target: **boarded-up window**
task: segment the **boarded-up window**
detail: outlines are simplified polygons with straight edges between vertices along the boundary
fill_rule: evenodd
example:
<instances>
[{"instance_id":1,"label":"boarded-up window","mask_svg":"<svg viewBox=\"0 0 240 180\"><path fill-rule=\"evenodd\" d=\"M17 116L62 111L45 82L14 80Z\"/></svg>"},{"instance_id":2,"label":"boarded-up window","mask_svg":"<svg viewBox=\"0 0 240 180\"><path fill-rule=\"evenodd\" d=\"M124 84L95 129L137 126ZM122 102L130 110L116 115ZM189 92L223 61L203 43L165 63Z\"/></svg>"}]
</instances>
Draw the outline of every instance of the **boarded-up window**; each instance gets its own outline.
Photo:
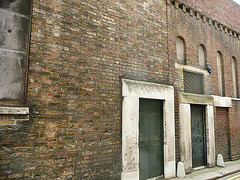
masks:
<instances>
[{"instance_id":1,"label":"boarded-up window","mask_svg":"<svg viewBox=\"0 0 240 180\"><path fill-rule=\"evenodd\" d=\"M0 14L1 18L0 25L0 106L23 106L25 101L26 83L27 59L28 55L29 33L30 20L31 8L31 1L27 0L20 1L12 0L0 0Z\"/></svg>"},{"instance_id":2,"label":"boarded-up window","mask_svg":"<svg viewBox=\"0 0 240 180\"><path fill-rule=\"evenodd\" d=\"M185 47L184 42L182 38L178 37L176 43L177 58L178 59L180 63L184 64L185 54Z\"/></svg>"},{"instance_id":3,"label":"boarded-up window","mask_svg":"<svg viewBox=\"0 0 240 180\"><path fill-rule=\"evenodd\" d=\"M204 46L202 45L200 45L199 48L199 65L204 67L205 66L206 56L206 50Z\"/></svg>"},{"instance_id":4,"label":"boarded-up window","mask_svg":"<svg viewBox=\"0 0 240 180\"><path fill-rule=\"evenodd\" d=\"M237 71L236 66L237 68L236 64L236 60L233 56L232 61L232 71L233 85L233 96L236 97L237 97Z\"/></svg>"},{"instance_id":5,"label":"boarded-up window","mask_svg":"<svg viewBox=\"0 0 240 180\"><path fill-rule=\"evenodd\" d=\"M184 80L184 92L189 93L199 94L203 94L204 92L204 88L203 84L204 78L203 74L194 73L192 72L185 71L183 72Z\"/></svg>"},{"instance_id":6,"label":"boarded-up window","mask_svg":"<svg viewBox=\"0 0 240 180\"><path fill-rule=\"evenodd\" d=\"M217 66L218 80L218 87L219 95L222 96L223 96L223 91L222 84L223 86L222 79L222 58L220 52L218 52L217 55Z\"/></svg>"}]
</instances>

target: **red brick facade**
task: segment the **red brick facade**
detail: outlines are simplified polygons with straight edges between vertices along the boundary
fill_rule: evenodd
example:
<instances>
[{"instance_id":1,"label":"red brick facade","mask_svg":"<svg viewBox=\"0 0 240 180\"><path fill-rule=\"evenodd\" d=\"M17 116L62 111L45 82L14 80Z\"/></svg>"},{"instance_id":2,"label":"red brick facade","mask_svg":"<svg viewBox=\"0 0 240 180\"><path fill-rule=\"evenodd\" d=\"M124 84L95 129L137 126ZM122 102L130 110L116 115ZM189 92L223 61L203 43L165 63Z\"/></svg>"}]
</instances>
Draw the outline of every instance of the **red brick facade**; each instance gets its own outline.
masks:
<instances>
[{"instance_id":1,"label":"red brick facade","mask_svg":"<svg viewBox=\"0 0 240 180\"><path fill-rule=\"evenodd\" d=\"M228 108L216 108L215 115L215 133L216 155L221 153L224 159L225 160L229 160L230 149L229 142L230 144L229 127L229 119Z\"/></svg>"},{"instance_id":2,"label":"red brick facade","mask_svg":"<svg viewBox=\"0 0 240 180\"><path fill-rule=\"evenodd\" d=\"M198 49L200 44L205 45L207 56L207 63L212 65L213 73L204 76L204 95L219 95L218 88L218 80L216 60L218 50L223 54L224 65L223 72L224 91L226 97L233 97L231 61L232 55L240 60L239 42L240 38L239 20L232 17L240 13L239 7L231 1L221 0L215 8L211 8L216 4L214 0L210 3L186 0L184 6L181 2L178 6L175 1L133 1L65 0L33 0L32 9L32 23L28 70L26 106L30 108L30 121L20 121L15 125L0 125L0 179L12 179L17 178L38 179L121 179L122 163L121 129L122 123L122 86L121 82L122 78L156 83L173 86L175 93L175 112L176 162L180 161L179 148L179 142L178 93L184 91L182 70L176 67L176 37L183 37L186 44L186 65L207 72L205 68L198 65ZM216 153L222 153L227 159L227 152L221 147L226 145L227 141L225 137L229 127L229 137L231 148L230 159L240 159L240 153L240 102L238 98L232 102L232 108L215 108L215 125ZM240 63L237 63L238 75L238 81L240 81ZM205 16L197 16L198 12L202 12ZM0 123L6 116L2 116ZM213 20L218 20L219 25Z\"/></svg>"},{"instance_id":3,"label":"red brick facade","mask_svg":"<svg viewBox=\"0 0 240 180\"><path fill-rule=\"evenodd\" d=\"M240 125L240 114L239 116L240 108L240 101L233 101L233 108L230 109L230 134L231 152L231 157L234 161L234 159L239 159L240 155L240 133L239 129Z\"/></svg>"},{"instance_id":4,"label":"red brick facade","mask_svg":"<svg viewBox=\"0 0 240 180\"><path fill-rule=\"evenodd\" d=\"M182 0L182 2L184 2L190 6L197 9L199 11L216 20L219 22L223 23L225 25L234 29L235 30L240 31L240 27L239 16L240 18L239 6L237 3L232 0L210 0L212 1L206 0L200 0L202 1L194 0Z\"/></svg>"},{"instance_id":5,"label":"red brick facade","mask_svg":"<svg viewBox=\"0 0 240 180\"><path fill-rule=\"evenodd\" d=\"M171 3L174 5L170 5L168 9L169 35L168 36L169 58L172 64L179 61L176 61L176 38L180 36L185 39L186 45L186 64L195 67L200 68L198 60L198 48L200 44L204 45L206 49L207 60L207 64L212 64L213 72L207 76L205 76L204 83L204 94L219 95L218 88L218 80L216 58L217 60L217 51L221 52L223 56L223 91L226 97L233 97L232 83L232 79L231 60L232 56L238 57L240 56L238 48L239 39L229 35L223 30L222 30L211 21L208 19L201 16L198 17L196 12L191 15L191 13L184 10L184 7ZM174 84L178 91L182 92L184 91L182 69L175 69L175 79ZM178 153L178 145L179 141L178 132L178 118L176 114L176 144L177 160L179 156ZM215 121L218 125L217 119L222 119L215 114ZM216 132L216 141L220 133ZM218 145L216 145L216 153L218 153ZM176 112L178 112L178 108L176 104ZM223 131L227 131L227 128L223 128ZM238 146L235 143L231 146ZM234 114L238 117L240 115ZM221 146L219 143L219 147ZM239 84L238 87L239 90ZM177 92L176 95L177 98Z\"/></svg>"}]
</instances>

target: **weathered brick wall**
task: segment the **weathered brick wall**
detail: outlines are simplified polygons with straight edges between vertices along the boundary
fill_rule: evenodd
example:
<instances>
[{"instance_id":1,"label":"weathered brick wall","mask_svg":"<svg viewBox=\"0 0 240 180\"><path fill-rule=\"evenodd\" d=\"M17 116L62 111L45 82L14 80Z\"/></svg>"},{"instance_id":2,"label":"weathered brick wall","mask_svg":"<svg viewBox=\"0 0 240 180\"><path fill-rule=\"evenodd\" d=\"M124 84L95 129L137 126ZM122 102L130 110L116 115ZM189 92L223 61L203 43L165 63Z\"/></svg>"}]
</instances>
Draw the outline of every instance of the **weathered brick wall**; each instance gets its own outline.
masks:
<instances>
[{"instance_id":1,"label":"weathered brick wall","mask_svg":"<svg viewBox=\"0 0 240 180\"><path fill-rule=\"evenodd\" d=\"M207 16L205 17L199 14L199 17L196 12L200 11L194 11L190 12L189 6L183 7L183 3L176 4L171 0L167 10L168 18L168 24L169 28L168 35L169 60L172 68L178 61L176 55L176 40L179 36L184 38L186 45L186 65L198 68L199 69L203 70L205 69L199 66L198 52L200 43L204 45L206 49L207 59L207 64L211 64L213 71L211 74L204 76L204 94L211 95L219 95L218 88L217 69L217 65L216 61L217 57L217 51L221 51L223 55L224 67L223 72L224 88L225 96L233 97L232 73L231 60L232 56L234 56L238 59L240 58L239 47L239 36L229 35L229 32L226 33L225 29L220 30L220 24L216 24L211 19L209 20ZM183 76L183 69L176 68L173 74L175 74L174 84L176 91L175 96L175 100L178 101L177 97L178 93L184 91ZM179 116L175 115L176 143L176 161L179 161L179 131L178 133L179 126L178 117ZM175 112L178 113L178 106L175 102ZM238 72L240 71L238 62ZM232 144L232 146L236 146L236 144ZM220 21L222 17L221 18L219 14ZM239 82L239 76L238 79Z\"/></svg>"},{"instance_id":2,"label":"weathered brick wall","mask_svg":"<svg viewBox=\"0 0 240 180\"><path fill-rule=\"evenodd\" d=\"M12 117L1 116L0 135L0 179L23 179L24 176L29 178L33 177L31 172L37 167L33 163L35 158L33 155L33 150L35 143L33 140L34 135L35 134L27 130L28 125L29 121L20 121L16 124L8 125L13 123ZM5 124L1 123L5 120Z\"/></svg>"},{"instance_id":3,"label":"weathered brick wall","mask_svg":"<svg viewBox=\"0 0 240 180\"><path fill-rule=\"evenodd\" d=\"M230 142L230 136L229 132L230 128L228 110L230 109L226 108L216 107L218 108L214 108L215 112L214 110L215 117L214 118L215 136L215 150L216 158L218 154L222 154L224 160L229 160L230 150L230 146L229 148Z\"/></svg>"},{"instance_id":4,"label":"weathered brick wall","mask_svg":"<svg viewBox=\"0 0 240 180\"><path fill-rule=\"evenodd\" d=\"M212 1L206 0L200 0L202 1L194 0L181 0L181 1L186 3L192 7L197 9L201 12L226 25L233 28L234 29L240 31L240 8L238 4L232 0L210 0Z\"/></svg>"},{"instance_id":5,"label":"weathered brick wall","mask_svg":"<svg viewBox=\"0 0 240 180\"><path fill-rule=\"evenodd\" d=\"M121 167L121 106L122 102L121 91L121 79L124 78L169 84L169 77L167 53L167 38L166 5L164 1L113 1L83 0L79 1L71 0L55 0L49 1L33 0L31 43L29 65L27 104L31 110L31 117L30 121L19 123L15 126L7 127L2 131L4 146L2 150L4 160L1 166L1 178L52 179L58 178L63 179L120 179Z\"/></svg>"},{"instance_id":6,"label":"weathered brick wall","mask_svg":"<svg viewBox=\"0 0 240 180\"><path fill-rule=\"evenodd\" d=\"M230 130L231 148L231 157L233 160L240 159L240 125L240 101L238 100L234 100L233 103L233 108L230 109L230 120L231 118L230 125Z\"/></svg>"},{"instance_id":7,"label":"weathered brick wall","mask_svg":"<svg viewBox=\"0 0 240 180\"><path fill-rule=\"evenodd\" d=\"M231 95L231 85L230 56L240 57L239 50L239 40L231 36L209 24L171 5L167 10L165 1L131 0L133 1L83 0L79 1L73 0L33 0L32 23L31 42L29 64L27 104L31 111L31 117L29 121L18 123L14 126L4 126L1 130L1 142L0 151L2 160L0 166L0 178L53 179L120 179L121 167L121 118L122 114L121 79L124 78L175 85L176 113L176 150L178 162L178 117L177 92L183 91L181 71L175 69L176 49L176 37L180 35L185 38L187 50L187 64L197 67L199 44L204 44L207 50L208 61L213 67L213 73L207 77L205 94L218 94L216 66L216 53L219 49L223 54L226 61L224 74L226 85L226 95Z\"/></svg>"},{"instance_id":8,"label":"weathered brick wall","mask_svg":"<svg viewBox=\"0 0 240 180\"><path fill-rule=\"evenodd\" d=\"M186 43L186 64L191 66L196 67L201 69L198 64L198 48L201 43L206 47L207 63L212 65L214 71L209 76L205 77L205 85L204 83L205 94L213 94L218 95L217 66L216 62L217 56L217 51L219 51L223 54L224 68L223 74L225 85L225 90L226 96L233 96L232 85L232 77L231 60L232 56L240 57L240 54L238 50L239 46L239 38L231 36L223 30L221 32L220 28L216 28L214 24L207 19L205 23L201 16L198 19L195 13L191 16L189 12L185 12L180 7L176 8L172 5L170 5L168 14L169 20L169 53L170 61L173 63L177 62L176 55L176 38L179 36L183 37ZM176 78L175 84L179 91L183 91L182 81L181 77L182 75L181 70L176 69Z\"/></svg>"}]
</instances>

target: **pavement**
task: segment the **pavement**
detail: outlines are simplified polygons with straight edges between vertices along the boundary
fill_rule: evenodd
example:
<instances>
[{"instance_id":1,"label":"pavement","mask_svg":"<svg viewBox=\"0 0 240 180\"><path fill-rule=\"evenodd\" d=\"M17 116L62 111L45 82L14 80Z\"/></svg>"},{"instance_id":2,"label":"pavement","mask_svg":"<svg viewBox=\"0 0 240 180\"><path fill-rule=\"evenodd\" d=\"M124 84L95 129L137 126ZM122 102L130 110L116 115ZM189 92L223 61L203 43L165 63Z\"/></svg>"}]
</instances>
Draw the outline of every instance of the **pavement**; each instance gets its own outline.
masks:
<instances>
[{"instance_id":1,"label":"pavement","mask_svg":"<svg viewBox=\"0 0 240 180\"><path fill-rule=\"evenodd\" d=\"M231 161L225 162L225 166L223 167L216 167L218 166L211 168L206 168L199 170L194 171L190 174L187 174L185 178L174 178L170 180L187 180L185 179L194 180L211 180L219 178L233 173L238 172L240 171L240 160L236 160L238 161Z\"/></svg>"}]
</instances>

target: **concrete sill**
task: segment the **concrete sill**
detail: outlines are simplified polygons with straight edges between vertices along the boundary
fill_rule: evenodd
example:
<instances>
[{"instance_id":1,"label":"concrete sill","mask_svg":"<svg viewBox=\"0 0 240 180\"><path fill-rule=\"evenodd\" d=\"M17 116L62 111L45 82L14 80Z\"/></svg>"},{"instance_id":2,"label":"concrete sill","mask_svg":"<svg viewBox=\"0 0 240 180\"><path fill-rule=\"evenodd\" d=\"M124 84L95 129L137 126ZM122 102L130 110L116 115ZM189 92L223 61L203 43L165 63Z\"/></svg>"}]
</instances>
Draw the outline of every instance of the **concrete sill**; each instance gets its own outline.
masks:
<instances>
[{"instance_id":1,"label":"concrete sill","mask_svg":"<svg viewBox=\"0 0 240 180\"><path fill-rule=\"evenodd\" d=\"M240 98L230 98L235 101L240 101Z\"/></svg>"},{"instance_id":2,"label":"concrete sill","mask_svg":"<svg viewBox=\"0 0 240 180\"><path fill-rule=\"evenodd\" d=\"M2 126L17 125L18 122L24 121L28 121L29 119L29 107L0 107L0 127Z\"/></svg>"},{"instance_id":3,"label":"concrete sill","mask_svg":"<svg viewBox=\"0 0 240 180\"><path fill-rule=\"evenodd\" d=\"M13 115L18 114L24 115L28 115L29 113L29 107L0 107L0 115L11 115L9 114Z\"/></svg>"}]
</instances>

